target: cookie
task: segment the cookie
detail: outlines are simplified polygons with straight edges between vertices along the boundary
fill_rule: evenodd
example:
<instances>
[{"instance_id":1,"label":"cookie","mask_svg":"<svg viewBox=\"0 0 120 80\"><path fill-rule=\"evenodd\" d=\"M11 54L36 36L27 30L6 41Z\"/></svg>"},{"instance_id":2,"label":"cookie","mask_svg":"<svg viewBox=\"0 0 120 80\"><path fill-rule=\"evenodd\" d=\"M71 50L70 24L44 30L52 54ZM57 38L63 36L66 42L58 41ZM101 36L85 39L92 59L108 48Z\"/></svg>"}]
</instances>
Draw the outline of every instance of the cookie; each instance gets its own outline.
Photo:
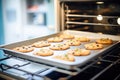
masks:
<instances>
[{"instance_id":1,"label":"cookie","mask_svg":"<svg viewBox=\"0 0 120 80\"><path fill-rule=\"evenodd\" d=\"M66 53L68 54L71 54L75 56L86 56L90 54L90 50L82 49L78 48L74 48L76 49L70 50Z\"/></svg>"},{"instance_id":2,"label":"cookie","mask_svg":"<svg viewBox=\"0 0 120 80\"><path fill-rule=\"evenodd\" d=\"M104 48L103 47L103 45L102 44L94 43L89 43L84 45L86 49L91 50L96 50Z\"/></svg>"},{"instance_id":3,"label":"cookie","mask_svg":"<svg viewBox=\"0 0 120 80\"><path fill-rule=\"evenodd\" d=\"M64 33L59 36L60 37L64 39L73 39L74 37L75 36L68 33Z\"/></svg>"},{"instance_id":4,"label":"cookie","mask_svg":"<svg viewBox=\"0 0 120 80\"><path fill-rule=\"evenodd\" d=\"M81 42L75 39L70 39L72 40L67 40L65 43L71 46L78 46L82 43Z\"/></svg>"},{"instance_id":5,"label":"cookie","mask_svg":"<svg viewBox=\"0 0 120 80\"><path fill-rule=\"evenodd\" d=\"M40 48L50 46L50 45L51 44L46 41L39 41L34 43L33 42L32 46L38 48Z\"/></svg>"},{"instance_id":6,"label":"cookie","mask_svg":"<svg viewBox=\"0 0 120 80\"><path fill-rule=\"evenodd\" d=\"M53 58L57 59L62 60L73 62L75 61L75 57L73 55L69 54L63 54L61 55L57 55L53 57Z\"/></svg>"},{"instance_id":7,"label":"cookie","mask_svg":"<svg viewBox=\"0 0 120 80\"><path fill-rule=\"evenodd\" d=\"M65 50L71 47L67 44L63 43L60 44L55 44L49 47L50 49L55 50Z\"/></svg>"},{"instance_id":8,"label":"cookie","mask_svg":"<svg viewBox=\"0 0 120 80\"><path fill-rule=\"evenodd\" d=\"M49 49L41 49L38 51L34 52L34 55L43 56L49 56L53 55L53 51Z\"/></svg>"},{"instance_id":9,"label":"cookie","mask_svg":"<svg viewBox=\"0 0 120 80\"><path fill-rule=\"evenodd\" d=\"M22 47L17 47L12 50L15 50L16 51L25 53L30 52L34 50L34 47L30 46L20 46Z\"/></svg>"},{"instance_id":10,"label":"cookie","mask_svg":"<svg viewBox=\"0 0 120 80\"><path fill-rule=\"evenodd\" d=\"M57 37L51 37L53 38L48 38L47 41L50 42L62 42L63 40L63 38Z\"/></svg>"},{"instance_id":11,"label":"cookie","mask_svg":"<svg viewBox=\"0 0 120 80\"><path fill-rule=\"evenodd\" d=\"M100 38L102 39L97 39L96 42L100 44L106 44L107 45L108 44L112 44L114 42L110 39L108 38Z\"/></svg>"},{"instance_id":12,"label":"cookie","mask_svg":"<svg viewBox=\"0 0 120 80\"><path fill-rule=\"evenodd\" d=\"M75 37L76 40L83 42L89 42L91 40L89 38L85 37Z\"/></svg>"}]
</instances>

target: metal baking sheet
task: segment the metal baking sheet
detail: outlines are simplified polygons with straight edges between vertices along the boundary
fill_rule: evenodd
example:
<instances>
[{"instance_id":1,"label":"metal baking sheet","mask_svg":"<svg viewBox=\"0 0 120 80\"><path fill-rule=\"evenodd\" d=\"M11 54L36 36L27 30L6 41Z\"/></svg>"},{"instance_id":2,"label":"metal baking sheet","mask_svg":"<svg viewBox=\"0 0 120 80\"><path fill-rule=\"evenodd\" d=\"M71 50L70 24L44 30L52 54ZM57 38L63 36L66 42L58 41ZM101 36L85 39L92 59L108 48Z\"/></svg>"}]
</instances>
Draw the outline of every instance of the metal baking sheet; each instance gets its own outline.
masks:
<instances>
[{"instance_id":1,"label":"metal baking sheet","mask_svg":"<svg viewBox=\"0 0 120 80\"><path fill-rule=\"evenodd\" d=\"M31 60L38 62L39 62L47 64L58 67L68 69L74 69L79 66L81 66L87 62L88 61L94 58L95 57L100 55L109 50L113 47L120 42L119 39L120 41L120 36L107 35L103 34L99 34L88 32L76 31L70 30L67 30L54 34L43 37L41 37L33 39L23 41L10 44L6 45L2 45L0 48L7 54L9 54L15 56L20 57ZM27 53L23 53L14 51L12 49L16 47L25 45L29 45L37 41L45 40L51 37L59 36L57 35L64 33L62 32L66 32L73 35L78 36L82 36L90 38L92 40L89 42L82 42L80 46L71 46L70 49L59 51L54 50L54 55L46 57L38 56L33 54L34 51L38 50L38 48L35 48L35 50L31 52ZM104 48L99 50L91 50L91 54L87 56L79 56L75 57L75 62L71 62L60 60L54 59L53 56L59 54L65 54L68 50L76 48L84 48L84 44L90 43L91 42L95 42L96 39L100 39L98 38L109 38L113 40L114 42L113 44L109 45L104 45ZM51 45L56 44L58 43L51 43ZM46 47L44 48L48 48L50 47Z\"/></svg>"}]
</instances>

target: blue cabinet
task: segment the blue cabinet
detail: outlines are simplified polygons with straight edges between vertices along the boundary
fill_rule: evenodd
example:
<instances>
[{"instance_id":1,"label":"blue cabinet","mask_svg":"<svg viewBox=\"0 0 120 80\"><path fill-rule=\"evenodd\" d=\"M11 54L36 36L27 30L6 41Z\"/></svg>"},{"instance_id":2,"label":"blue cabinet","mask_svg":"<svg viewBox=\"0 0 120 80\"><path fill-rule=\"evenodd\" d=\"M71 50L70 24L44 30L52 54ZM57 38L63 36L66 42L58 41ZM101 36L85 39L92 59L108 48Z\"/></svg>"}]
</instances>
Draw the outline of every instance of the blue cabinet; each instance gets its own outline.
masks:
<instances>
[{"instance_id":1,"label":"blue cabinet","mask_svg":"<svg viewBox=\"0 0 120 80\"><path fill-rule=\"evenodd\" d=\"M3 25L3 21L2 8L2 0L0 0L0 45L4 43L4 32ZM4 57L3 56L2 51L0 51L0 58Z\"/></svg>"},{"instance_id":2,"label":"blue cabinet","mask_svg":"<svg viewBox=\"0 0 120 80\"><path fill-rule=\"evenodd\" d=\"M0 0L0 44L3 44L4 42L4 34L3 25L3 21L2 8L2 0Z\"/></svg>"}]
</instances>

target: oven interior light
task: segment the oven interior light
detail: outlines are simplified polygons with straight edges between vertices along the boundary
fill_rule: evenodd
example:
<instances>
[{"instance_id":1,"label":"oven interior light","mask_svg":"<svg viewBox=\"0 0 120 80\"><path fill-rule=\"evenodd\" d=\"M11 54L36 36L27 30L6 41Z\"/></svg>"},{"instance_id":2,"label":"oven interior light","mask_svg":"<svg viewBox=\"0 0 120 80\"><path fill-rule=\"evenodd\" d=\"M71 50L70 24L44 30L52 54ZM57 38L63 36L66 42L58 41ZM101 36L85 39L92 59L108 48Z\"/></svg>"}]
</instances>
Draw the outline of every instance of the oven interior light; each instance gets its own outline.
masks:
<instances>
[{"instance_id":1,"label":"oven interior light","mask_svg":"<svg viewBox=\"0 0 120 80\"><path fill-rule=\"evenodd\" d=\"M104 4L104 2L100 1L98 2L95 3L97 4Z\"/></svg>"},{"instance_id":2,"label":"oven interior light","mask_svg":"<svg viewBox=\"0 0 120 80\"><path fill-rule=\"evenodd\" d=\"M99 21L103 20L103 16L102 15L98 15L97 17L97 21L98 19Z\"/></svg>"},{"instance_id":3,"label":"oven interior light","mask_svg":"<svg viewBox=\"0 0 120 80\"><path fill-rule=\"evenodd\" d=\"M117 22L120 26L120 18L119 19L118 17Z\"/></svg>"}]
</instances>

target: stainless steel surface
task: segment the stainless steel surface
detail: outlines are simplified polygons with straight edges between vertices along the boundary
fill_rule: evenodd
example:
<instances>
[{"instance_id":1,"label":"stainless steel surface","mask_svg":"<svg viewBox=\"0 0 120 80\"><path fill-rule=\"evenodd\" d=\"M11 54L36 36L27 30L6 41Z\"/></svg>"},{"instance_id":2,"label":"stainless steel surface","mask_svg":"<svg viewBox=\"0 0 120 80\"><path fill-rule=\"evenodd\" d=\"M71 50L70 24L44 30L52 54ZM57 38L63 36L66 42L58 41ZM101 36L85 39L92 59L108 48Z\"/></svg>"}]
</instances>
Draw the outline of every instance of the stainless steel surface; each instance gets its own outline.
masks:
<instances>
[{"instance_id":1,"label":"stainless steel surface","mask_svg":"<svg viewBox=\"0 0 120 80\"><path fill-rule=\"evenodd\" d=\"M68 21L67 20L66 24L71 24L76 25L74 24L86 25L94 25L98 26L100 25L113 26L120 26L118 25L113 25L107 24L95 23L90 23L80 22Z\"/></svg>"},{"instance_id":2,"label":"stainless steel surface","mask_svg":"<svg viewBox=\"0 0 120 80\"><path fill-rule=\"evenodd\" d=\"M66 14L67 17L95 17L95 18L99 15L85 15L75 14ZM104 18L118 18L118 16L101 16ZM69 13L69 11L72 12L71 10L67 10L68 12ZM79 12L79 11L78 10L78 12Z\"/></svg>"},{"instance_id":3,"label":"stainless steel surface","mask_svg":"<svg viewBox=\"0 0 120 80\"><path fill-rule=\"evenodd\" d=\"M42 37L34 39L24 41L11 44L7 45L0 46L2 47L0 48L4 50L3 51L7 54L9 54L15 56L20 57L31 60L47 64L54 66L59 67L66 69L75 69L79 66L81 66L86 63L86 62L99 55L100 55L109 50L115 45L119 43L120 38L119 36L115 36L109 35L99 34L87 32L77 31L67 30L65 31L51 35L44 37ZM37 41L45 40L50 37L56 36L63 33L64 32L66 32L73 35L78 36L78 35L80 36L84 36L89 38L92 40L89 42L84 42L79 46L71 46L70 49L61 51L54 51L54 54L53 56L51 56L47 57L43 57L35 55L33 55L33 52L37 50L39 49L37 48L32 52L26 53L14 52L16 51L11 50L11 49L16 47L19 46L25 45L29 45ZM59 54L65 54L68 50L73 49L77 47L82 48L84 48L84 44L92 42L96 42L94 40L99 38L109 38L115 40L114 43L115 44L109 45L105 45L103 49L99 50L91 50L91 54L87 56L85 56L75 57L75 62L70 62L59 60L53 58L54 55L56 55ZM52 45L54 44L58 44L56 43L52 43ZM46 47L44 48L48 48L50 47Z\"/></svg>"}]
</instances>

